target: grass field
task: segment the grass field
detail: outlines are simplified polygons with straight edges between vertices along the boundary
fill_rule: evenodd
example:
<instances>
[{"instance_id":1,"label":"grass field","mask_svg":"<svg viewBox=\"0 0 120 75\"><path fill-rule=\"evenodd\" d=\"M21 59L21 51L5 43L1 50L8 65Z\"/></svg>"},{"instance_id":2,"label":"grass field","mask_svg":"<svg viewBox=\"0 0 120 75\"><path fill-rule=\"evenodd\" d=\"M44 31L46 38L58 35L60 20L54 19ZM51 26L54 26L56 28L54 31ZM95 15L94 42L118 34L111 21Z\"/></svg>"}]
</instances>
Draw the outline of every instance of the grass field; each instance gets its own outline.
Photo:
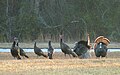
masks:
<instances>
[{"instance_id":1,"label":"grass field","mask_svg":"<svg viewBox=\"0 0 120 75\"><path fill-rule=\"evenodd\" d=\"M92 54L92 58L88 59L69 58L69 56L66 57L62 54L64 53L54 53L54 54L53 58L55 59L50 60L47 58L41 57L37 58L35 54L31 52L26 54L31 58L27 59L25 58L21 60L17 60L13 59L13 58L10 53L0 53L0 75L119 75L120 73L120 54L119 52L115 52L109 53L108 54L107 58L97 59L95 58L94 53L90 53Z\"/></svg>"}]
</instances>

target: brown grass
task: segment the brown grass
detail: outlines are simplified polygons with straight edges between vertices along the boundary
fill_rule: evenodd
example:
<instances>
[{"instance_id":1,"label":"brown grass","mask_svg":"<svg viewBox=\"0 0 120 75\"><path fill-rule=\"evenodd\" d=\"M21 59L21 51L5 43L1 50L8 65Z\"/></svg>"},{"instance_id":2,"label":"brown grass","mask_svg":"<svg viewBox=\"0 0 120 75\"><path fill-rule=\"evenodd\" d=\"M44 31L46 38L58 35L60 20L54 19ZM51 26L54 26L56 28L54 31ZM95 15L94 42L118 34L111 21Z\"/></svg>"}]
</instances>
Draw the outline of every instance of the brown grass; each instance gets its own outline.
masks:
<instances>
[{"instance_id":1,"label":"brown grass","mask_svg":"<svg viewBox=\"0 0 120 75\"><path fill-rule=\"evenodd\" d=\"M0 75L74 75L103 75L101 74L108 75L119 75L120 73L120 53L118 52L111 52L113 53L108 53L108 58L96 59L94 55L94 53L92 53L92 58L90 59L83 59L73 58L69 58L69 56L65 57L64 57L63 53L55 53L53 57L55 59L50 60L46 58L42 57L36 58L36 55L33 53L27 53L27 55L31 58L27 59L25 58L21 60L17 60L13 59L13 58L10 53L0 53Z\"/></svg>"}]
</instances>

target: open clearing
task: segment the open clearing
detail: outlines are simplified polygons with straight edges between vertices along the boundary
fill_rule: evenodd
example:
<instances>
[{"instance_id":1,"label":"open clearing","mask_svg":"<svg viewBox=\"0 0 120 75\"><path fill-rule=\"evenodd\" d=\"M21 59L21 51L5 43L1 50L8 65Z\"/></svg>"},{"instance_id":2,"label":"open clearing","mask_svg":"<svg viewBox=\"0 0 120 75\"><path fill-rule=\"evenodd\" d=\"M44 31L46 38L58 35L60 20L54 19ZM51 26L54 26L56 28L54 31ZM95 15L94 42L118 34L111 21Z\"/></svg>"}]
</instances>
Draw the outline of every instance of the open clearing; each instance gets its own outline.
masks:
<instances>
[{"instance_id":1,"label":"open clearing","mask_svg":"<svg viewBox=\"0 0 120 75\"><path fill-rule=\"evenodd\" d=\"M30 43L19 43L19 46L22 48L33 48L34 46L34 42ZM13 43L0 43L0 48L11 48L12 44ZM120 43L110 43L108 46L108 48L120 48ZM37 42L37 46L41 48L48 48L48 42L45 43ZM60 43L56 43L52 42L52 46L55 48L60 48ZM70 48L73 48L75 43L76 42L71 42L73 43L67 43L69 47L70 45ZM91 43L93 48L94 44L94 43Z\"/></svg>"},{"instance_id":2,"label":"open clearing","mask_svg":"<svg viewBox=\"0 0 120 75\"><path fill-rule=\"evenodd\" d=\"M31 58L27 59L25 58L21 60L17 60L13 59L13 58L10 53L0 53L0 75L119 75L120 73L120 56L119 52L111 52L113 53L108 53L108 58L96 59L94 55L94 53L92 53L92 58L88 59L69 58L68 56L66 57L62 54L64 53L55 53L53 57L55 59L50 60L46 58L41 57L37 58L36 59L36 55L33 53L27 53L27 55Z\"/></svg>"}]
</instances>

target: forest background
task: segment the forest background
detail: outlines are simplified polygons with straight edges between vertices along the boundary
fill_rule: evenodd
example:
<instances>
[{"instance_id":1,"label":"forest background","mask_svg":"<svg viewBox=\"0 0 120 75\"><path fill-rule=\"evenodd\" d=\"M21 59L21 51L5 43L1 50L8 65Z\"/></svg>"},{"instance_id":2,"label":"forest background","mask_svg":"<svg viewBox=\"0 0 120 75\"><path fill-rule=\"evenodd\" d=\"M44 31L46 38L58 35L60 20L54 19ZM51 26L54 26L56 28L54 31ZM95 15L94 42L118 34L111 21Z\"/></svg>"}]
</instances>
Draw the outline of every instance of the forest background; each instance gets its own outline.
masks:
<instances>
[{"instance_id":1,"label":"forest background","mask_svg":"<svg viewBox=\"0 0 120 75\"><path fill-rule=\"evenodd\" d=\"M64 40L67 42L73 42L81 40L87 40L87 33L91 34L90 35L91 42L94 42L95 38L101 35L102 35L108 38L112 42L120 42L120 0L0 0L0 42L11 42L13 38L14 37L18 37L21 43L22 42L31 42L35 40L37 40L41 42L45 42L49 40L47 39L50 39L55 42L59 42L59 36L61 31L63 32L64 36Z\"/></svg>"}]
</instances>

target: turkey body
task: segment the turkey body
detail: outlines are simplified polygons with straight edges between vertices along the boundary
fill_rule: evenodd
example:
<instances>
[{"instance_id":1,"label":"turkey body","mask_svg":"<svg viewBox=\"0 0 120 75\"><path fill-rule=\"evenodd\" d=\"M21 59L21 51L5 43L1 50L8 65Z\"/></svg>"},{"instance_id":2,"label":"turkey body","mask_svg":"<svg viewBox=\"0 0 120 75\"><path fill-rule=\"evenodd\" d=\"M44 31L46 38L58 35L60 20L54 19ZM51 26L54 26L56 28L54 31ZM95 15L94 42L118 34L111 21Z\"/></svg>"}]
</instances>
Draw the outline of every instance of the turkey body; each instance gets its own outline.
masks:
<instances>
[{"instance_id":1,"label":"turkey body","mask_svg":"<svg viewBox=\"0 0 120 75\"><path fill-rule=\"evenodd\" d=\"M91 47L87 45L87 41L82 41L84 40L77 42L74 48L74 52L78 55L79 58L89 58L90 57L90 53L89 55L88 51L90 48Z\"/></svg>"},{"instance_id":2,"label":"turkey body","mask_svg":"<svg viewBox=\"0 0 120 75\"><path fill-rule=\"evenodd\" d=\"M60 41L60 47L62 51L65 55L65 57L67 53L70 57L71 54L73 57L77 57L77 56L70 48L67 44L63 43L62 38Z\"/></svg>"},{"instance_id":3,"label":"turkey body","mask_svg":"<svg viewBox=\"0 0 120 75\"><path fill-rule=\"evenodd\" d=\"M14 40L12 46L11 50L11 54L14 58L21 59L20 54L20 50L18 46L16 46L16 42Z\"/></svg>"},{"instance_id":4,"label":"turkey body","mask_svg":"<svg viewBox=\"0 0 120 75\"><path fill-rule=\"evenodd\" d=\"M94 50L96 57L106 57L107 53L107 48L106 44L105 44L102 42L101 42L97 44L95 49Z\"/></svg>"},{"instance_id":5,"label":"turkey body","mask_svg":"<svg viewBox=\"0 0 120 75\"><path fill-rule=\"evenodd\" d=\"M34 44L34 53L38 56L42 56L47 58L47 54L46 56L41 49L36 46L36 41Z\"/></svg>"},{"instance_id":6,"label":"turkey body","mask_svg":"<svg viewBox=\"0 0 120 75\"><path fill-rule=\"evenodd\" d=\"M20 50L20 55L23 57L29 58L26 54L24 50L21 48L20 49L18 42L17 45Z\"/></svg>"},{"instance_id":7,"label":"turkey body","mask_svg":"<svg viewBox=\"0 0 120 75\"><path fill-rule=\"evenodd\" d=\"M48 46L48 55L49 59L53 59L53 56L52 58L54 50L51 44L51 41L49 41Z\"/></svg>"}]
</instances>

